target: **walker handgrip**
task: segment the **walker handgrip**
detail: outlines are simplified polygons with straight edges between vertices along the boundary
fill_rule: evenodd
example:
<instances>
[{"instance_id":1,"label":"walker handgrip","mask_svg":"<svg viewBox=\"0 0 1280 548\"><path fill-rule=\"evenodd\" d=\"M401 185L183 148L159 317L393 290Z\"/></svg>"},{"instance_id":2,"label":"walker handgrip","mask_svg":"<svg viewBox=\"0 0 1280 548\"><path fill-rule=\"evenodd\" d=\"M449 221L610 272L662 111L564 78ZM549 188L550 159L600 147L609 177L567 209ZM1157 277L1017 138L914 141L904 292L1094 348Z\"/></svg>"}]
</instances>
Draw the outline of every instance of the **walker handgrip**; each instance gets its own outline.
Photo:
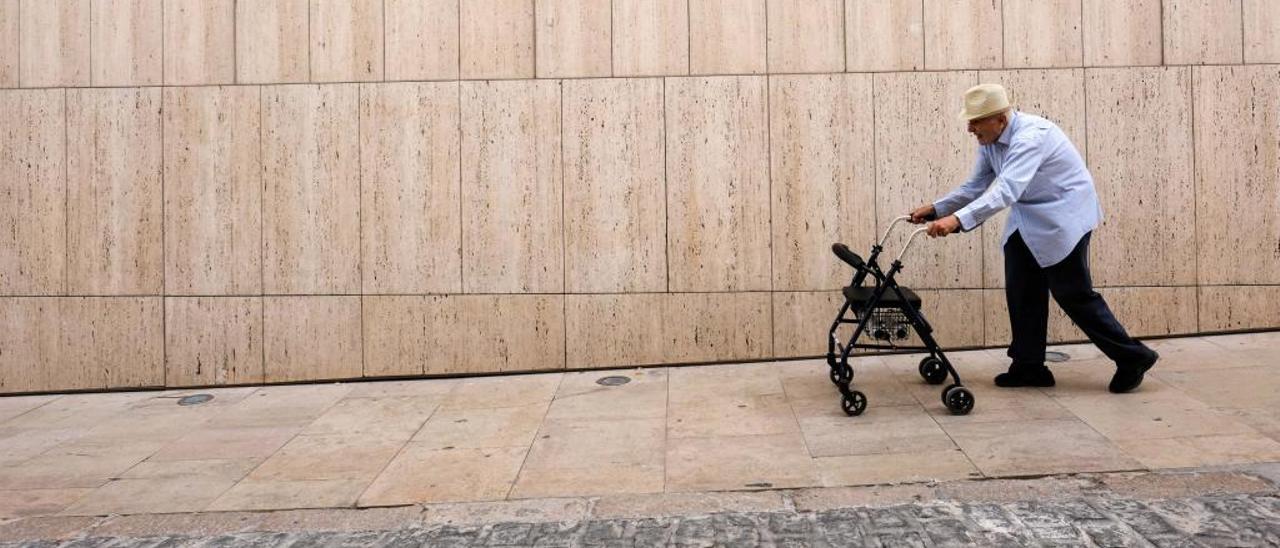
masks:
<instances>
[{"instance_id":1,"label":"walker handgrip","mask_svg":"<svg viewBox=\"0 0 1280 548\"><path fill-rule=\"evenodd\" d=\"M904 215L906 216L901 216L894 219L889 226L885 231L879 242L879 246L882 247L887 240L890 234L896 225L902 221L910 221L911 217L908 215Z\"/></svg>"},{"instance_id":2,"label":"walker handgrip","mask_svg":"<svg viewBox=\"0 0 1280 548\"><path fill-rule=\"evenodd\" d=\"M852 251L844 243L836 243L832 245L832 252L839 258L854 268L860 271L866 268L865 262L862 258Z\"/></svg>"}]
</instances>

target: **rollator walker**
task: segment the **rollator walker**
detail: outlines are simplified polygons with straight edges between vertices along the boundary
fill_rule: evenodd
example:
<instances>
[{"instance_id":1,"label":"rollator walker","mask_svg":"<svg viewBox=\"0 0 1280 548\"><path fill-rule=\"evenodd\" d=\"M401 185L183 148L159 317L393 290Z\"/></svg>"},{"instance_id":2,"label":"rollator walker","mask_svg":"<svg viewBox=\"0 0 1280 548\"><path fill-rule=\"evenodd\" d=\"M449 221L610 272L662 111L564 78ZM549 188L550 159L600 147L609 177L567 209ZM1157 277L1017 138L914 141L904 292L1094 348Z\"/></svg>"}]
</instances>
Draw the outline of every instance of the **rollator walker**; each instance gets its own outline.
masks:
<instances>
[{"instance_id":1,"label":"rollator walker","mask_svg":"<svg viewBox=\"0 0 1280 548\"><path fill-rule=\"evenodd\" d=\"M851 283L842 289L845 301L830 329L828 340L827 362L830 367L830 379L841 393L841 407L848 416L858 416L866 409L867 399L863 392L851 388L854 372L848 361L853 349L911 351L929 352L919 363L918 372L928 384L941 384L949 377L955 380L941 391L941 401L952 414L961 415L971 412L975 401L972 392L964 386L957 372L932 335L932 328L921 312L921 298L912 290L897 283L896 276L903 268L902 259L918 235L928 230L925 226L913 232L887 272L883 271L878 262L886 241L896 226L911 217L904 216L894 219L865 261L841 242L833 244L832 252L855 270ZM841 324L855 324L855 329L847 344L842 344L837 334ZM894 342L907 339L913 329L924 346L900 346ZM877 342L859 343L859 338L871 338ZM870 278L874 285L863 285Z\"/></svg>"}]
</instances>

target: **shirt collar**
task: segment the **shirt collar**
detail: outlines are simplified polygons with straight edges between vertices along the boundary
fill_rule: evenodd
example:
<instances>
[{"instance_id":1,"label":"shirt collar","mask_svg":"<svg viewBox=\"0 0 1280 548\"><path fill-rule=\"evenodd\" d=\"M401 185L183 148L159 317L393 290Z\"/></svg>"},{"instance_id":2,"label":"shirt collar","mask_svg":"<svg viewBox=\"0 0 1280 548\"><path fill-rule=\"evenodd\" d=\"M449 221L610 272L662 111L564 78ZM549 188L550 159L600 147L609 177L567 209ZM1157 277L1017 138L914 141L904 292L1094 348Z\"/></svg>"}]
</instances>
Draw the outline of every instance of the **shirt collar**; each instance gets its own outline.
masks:
<instances>
[{"instance_id":1,"label":"shirt collar","mask_svg":"<svg viewBox=\"0 0 1280 548\"><path fill-rule=\"evenodd\" d=\"M998 143L1007 146L1010 144L1012 137L1015 131L1015 126L1018 124L1019 118L1017 111L1010 111L1009 121L1002 133L997 140Z\"/></svg>"}]
</instances>

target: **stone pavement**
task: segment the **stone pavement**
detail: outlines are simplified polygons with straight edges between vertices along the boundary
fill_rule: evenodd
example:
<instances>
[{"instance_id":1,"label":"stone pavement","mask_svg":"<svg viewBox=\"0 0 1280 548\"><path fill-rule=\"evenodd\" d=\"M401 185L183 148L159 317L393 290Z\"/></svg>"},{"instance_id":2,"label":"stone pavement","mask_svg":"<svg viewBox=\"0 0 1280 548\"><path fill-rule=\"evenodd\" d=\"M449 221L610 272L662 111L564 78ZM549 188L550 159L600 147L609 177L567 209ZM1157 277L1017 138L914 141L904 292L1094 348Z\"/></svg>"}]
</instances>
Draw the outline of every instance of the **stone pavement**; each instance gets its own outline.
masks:
<instances>
[{"instance_id":1,"label":"stone pavement","mask_svg":"<svg viewBox=\"0 0 1280 548\"><path fill-rule=\"evenodd\" d=\"M459 503L811 489L1195 468L1280 462L1280 367L1275 360L1280 332L1151 341L1164 357L1138 392L1119 396L1105 392L1113 367L1089 344L1058 347L1073 359L1053 367L1059 384L1049 389L997 389L990 382L1008 360L997 350L950 354L978 401L970 416L951 416L941 404L938 386L923 384L916 371L919 354L858 358L854 384L870 398L865 415L845 417L822 360L501 376L495 377L0 398L0 519L98 519L104 516L396 507ZM183 395L213 394L211 402L188 406L177 405ZM596 383L606 375L626 375L631 381L616 387ZM745 513L781 511L746 508Z\"/></svg>"}]
</instances>

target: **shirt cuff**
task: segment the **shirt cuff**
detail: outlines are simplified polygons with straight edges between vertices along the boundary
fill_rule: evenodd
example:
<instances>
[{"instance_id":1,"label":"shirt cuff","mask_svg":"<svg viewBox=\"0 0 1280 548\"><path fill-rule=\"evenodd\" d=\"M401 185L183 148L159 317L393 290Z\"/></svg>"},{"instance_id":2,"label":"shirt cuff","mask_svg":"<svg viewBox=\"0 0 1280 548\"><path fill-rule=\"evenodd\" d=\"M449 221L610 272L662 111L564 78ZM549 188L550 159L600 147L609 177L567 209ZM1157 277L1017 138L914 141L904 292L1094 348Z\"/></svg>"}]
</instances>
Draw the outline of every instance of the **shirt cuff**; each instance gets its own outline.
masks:
<instances>
[{"instance_id":1,"label":"shirt cuff","mask_svg":"<svg viewBox=\"0 0 1280 548\"><path fill-rule=\"evenodd\" d=\"M973 217L972 213L966 209L962 209L954 214L959 221L961 226L960 230L965 232L973 230L979 224Z\"/></svg>"}]
</instances>

